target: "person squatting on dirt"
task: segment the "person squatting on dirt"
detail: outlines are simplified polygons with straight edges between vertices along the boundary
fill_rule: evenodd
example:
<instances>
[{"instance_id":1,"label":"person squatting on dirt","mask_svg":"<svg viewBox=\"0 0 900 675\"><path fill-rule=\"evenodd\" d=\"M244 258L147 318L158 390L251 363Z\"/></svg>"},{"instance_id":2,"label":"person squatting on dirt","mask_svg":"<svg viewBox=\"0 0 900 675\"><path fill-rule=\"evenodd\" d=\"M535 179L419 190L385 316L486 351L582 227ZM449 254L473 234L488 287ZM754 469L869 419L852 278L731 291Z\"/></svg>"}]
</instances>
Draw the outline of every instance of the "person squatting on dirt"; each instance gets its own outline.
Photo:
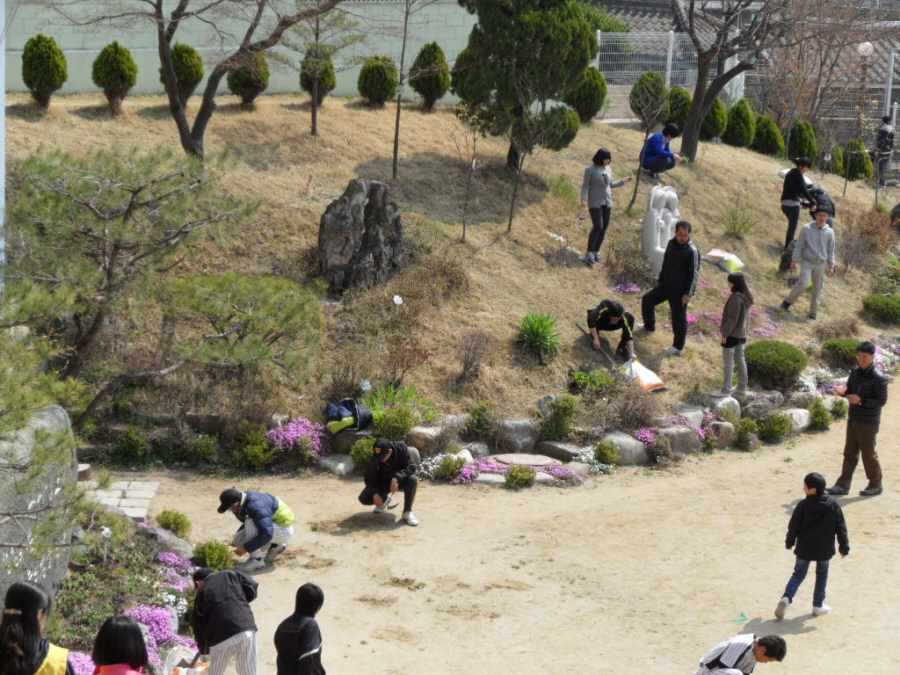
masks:
<instances>
[{"instance_id":1,"label":"person squatting on dirt","mask_svg":"<svg viewBox=\"0 0 900 675\"><path fill-rule=\"evenodd\" d=\"M592 165L585 169L581 195L581 208L588 208L593 227L589 235L586 253L584 260L589 264L601 262L600 250L609 225L612 205L612 189L623 185L631 180L629 176L614 182L610 165L612 157L610 151L601 147L595 154L592 160Z\"/></svg>"},{"instance_id":2,"label":"person squatting on dirt","mask_svg":"<svg viewBox=\"0 0 900 675\"><path fill-rule=\"evenodd\" d=\"M304 583L297 591L295 601L295 611L278 626L274 638L277 655L276 666L278 675L327 675L321 660L322 650L322 636L315 617L324 604L324 593L320 587L312 583Z\"/></svg>"},{"instance_id":3,"label":"person squatting on dirt","mask_svg":"<svg viewBox=\"0 0 900 675\"><path fill-rule=\"evenodd\" d=\"M786 643L782 637L775 635L770 635L759 638L752 634L741 634L725 640L717 645L705 656L699 662L700 667L695 671L693 675L748 675L752 673L757 663L781 662L786 655Z\"/></svg>"},{"instance_id":4,"label":"person squatting on dirt","mask_svg":"<svg viewBox=\"0 0 900 675\"><path fill-rule=\"evenodd\" d=\"M237 675L256 675L258 668L258 651L257 628L250 604L257 596L257 582L241 572L229 569L216 572L208 568L200 568L193 573L194 586L197 590L191 624L200 653L211 657L207 675L223 675L227 664L235 657Z\"/></svg>"},{"instance_id":5,"label":"person squatting on dirt","mask_svg":"<svg viewBox=\"0 0 900 675\"><path fill-rule=\"evenodd\" d=\"M802 268L800 277L788 296L781 304L781 309L790 313L791 305L796 302L812 281L812 289L808 319L816 320L826 273L830 276L835 273L835 237L833 229L827 226L827 212L824 207L816 206L815 220L803 226L793 251L790 269L795 271L798 261Z\"/></svg>"},{"instance_id":6,"label":"person squatting on dirt","mask_svg":"<svg viewBox=\"0 0 900 675\"><path fill-rule=\"evenodd\" d=\"M788 228L786 234L784 249L786 250L794 238L799 221L801 206L806 202L810 208L815 208L817 204L815 199L808 189L804 175L809 169L812 161L806 156L793 159L795 167L789 170L784 178L781 199L781 208L788 221Z\"/></svg>"},{"instance_id":7,"label":"person squatting on dirt","mask_svg":"<svg viewBox=\"0 0 900 675\"><path fill-rule=\"evenodd\" d=\"M250 554L248 560L237 567L242 571L247 572L264 568L267 563L271 564L285 549L293 534L294 515L286 503L274 495L251 491L244 493L232 488L221 492L218 512L231 511L242 524L233 537L232 543L236 555ZM268 544L269 546L264 559L262 548Z\"/></svg>"},{"instance_id":8,"label":"person squatting on dirt","mask_svg":"<svg viewBox=\"0 0 900 675\"><path fill-rule=\"evenodd\" d=\"M622 303L616 300L604 299L592 310L588 310L587 322L592 340L592 345L595 350L601 349L600 339L598 331L621 331L620 341L614 353L626 360L636 358L634 347L634 333L635 317L629 312L625 311Z\"/></svg>"},{"instance_id":9,"label":"person squatting on dirt","mask_svg":"<svg viewBox=\"0 0 900 675\"><path fill-rule=\"evenodd\" d=\"M649 173L651 178L656 179L660 178L659 174L673 168L685 160L679 155L670 149L670 141L679 136L681 131L675 123L669 123L664 126L662 131L652 135L648 138L643 150L641 161L642 168Z\"/></svg>"},{"instance_id":10,"label":"person squatting on dirt","mask_svg":"<svg viewBox=\"0 0 900 675\"><path fill-rule=\"evenodd\" d=\"M379 438L374 445L372 454L364 476L365 487L359 495L359 502L364 505L375 505L375 513L385 512L388 495L392 495L399 490L404 492L403 520L410 526L416 526L420 523L412 510L417 488L416 466L404 441L391 441L385 438Z\"/></svg>"},{"instance_id":11,"label":"person squatting on dirt","mask_svg":"<svg viewBox=\"0 0 900 675\"><path fill-rule=\"evenodd\" d=\"M74 670L68 659L68 650L52 644L41 635L52 608L52 599L41 584L30 581L14 582L6 591L0 628L0 675L74 675Z\"/></svg>"}]
</instances>

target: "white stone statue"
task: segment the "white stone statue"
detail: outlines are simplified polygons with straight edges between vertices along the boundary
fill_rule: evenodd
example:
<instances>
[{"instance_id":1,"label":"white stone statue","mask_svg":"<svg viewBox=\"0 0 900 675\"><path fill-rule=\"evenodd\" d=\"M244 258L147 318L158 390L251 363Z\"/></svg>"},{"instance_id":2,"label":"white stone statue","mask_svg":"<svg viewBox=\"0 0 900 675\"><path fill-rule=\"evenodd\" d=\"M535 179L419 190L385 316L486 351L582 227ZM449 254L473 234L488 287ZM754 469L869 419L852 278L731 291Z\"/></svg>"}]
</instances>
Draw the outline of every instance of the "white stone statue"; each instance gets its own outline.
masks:
<instances>
[{"instance_id":1,"label":"white stone statue","mask_svg":"<svg viewBox=\"0 0 900 675\"><path fill-rule=\"evenodd\" d=\"M665 250L668 242L674 235L676 223L681 219L678 207L678 197L674 187L657 185L651 189L646 216L643 221L642 232L642 254L649 265L654 279L658 276L661 270Z\"/></svg>"}]
</instances>

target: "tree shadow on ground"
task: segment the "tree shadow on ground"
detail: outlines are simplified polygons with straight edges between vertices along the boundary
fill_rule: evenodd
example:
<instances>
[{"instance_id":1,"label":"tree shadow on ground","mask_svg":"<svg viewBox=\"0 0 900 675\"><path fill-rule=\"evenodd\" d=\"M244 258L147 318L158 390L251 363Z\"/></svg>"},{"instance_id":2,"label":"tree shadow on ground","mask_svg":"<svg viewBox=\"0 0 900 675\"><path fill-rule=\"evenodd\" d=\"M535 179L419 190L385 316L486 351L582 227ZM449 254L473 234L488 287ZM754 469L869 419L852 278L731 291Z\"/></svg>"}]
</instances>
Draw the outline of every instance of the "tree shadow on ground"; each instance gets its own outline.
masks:
<instances>
[{"instance_id":1,"label":"tree shadow on ground","mask_svg":"<svg viewBox=\"0 0 900 675\"><path fill-rule=\"evenodd\" d=\"M47 113L41 109L36 102L30 102L26 103L19 103L6 106L6 116L27 122L38 123L42 122Z\"/></svg>"},{"instance_id":2,"label":"tree shadow on ground","mask_svg":"<svg viewBox=\"0 0 900 675\"><path fill-rule=\"evenodd\" d=\"M137 114L145 118L153 120L159 120L169 118L171 117L168 103L162 105L148 106L137 110Z\"/></svg>"},{"instance_id":3,"label":"tree shadow on ground","mask_svg":"<svg viewBox=\"0 0 900 675\"><path fill-rule=\"evenodd\" d=\"M70 109L68 112L73 115L88 121L108 121L117 118L112 113L107 104L100 104Z\"/></svg>"}]
</instances>

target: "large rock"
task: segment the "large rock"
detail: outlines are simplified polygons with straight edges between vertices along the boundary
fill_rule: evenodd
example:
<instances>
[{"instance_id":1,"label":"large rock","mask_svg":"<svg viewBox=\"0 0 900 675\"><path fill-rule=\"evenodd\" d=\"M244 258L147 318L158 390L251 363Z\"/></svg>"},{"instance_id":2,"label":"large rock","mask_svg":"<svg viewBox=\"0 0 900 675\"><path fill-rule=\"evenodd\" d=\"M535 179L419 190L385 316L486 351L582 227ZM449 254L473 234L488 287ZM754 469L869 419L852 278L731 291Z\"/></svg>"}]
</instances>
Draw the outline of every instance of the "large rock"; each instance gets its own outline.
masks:
<instances>
[{"instance_id":1,"label":"large rock","mask_svg":"<svg viewBox=\"0 0 900 675\"><path fill-rule=\"evenodd\" d=\"M676 414L686 419L689 423L698 428L702 427L705 409L699 406L684 406L679 409Z\"/></svg>"},{"instance_id":2,"label":"large rock","mask_svg":"<svg viewBox=\"0 0 900 675\"><path fill-rule=\"evenodd\" d=\"M586 480L590 475L590 465L585 463L572 461L566 464L566 468L570 470L574 474Z\"/></svg>"},{"instance_id":3,"label":"large rock","mask_svg":"<svg viewBox=\"0 0 900 675\"><path fill-rule=\"evenodd\" d=\"M529 453L534 452L536 441L536 432L535 423L531 420L506 420L502 421L499 436L499 444L500 448L509 453Z\"/></svg>"},{"instance_id":4,"label":"large rock","mask_svg":"<svg viewBox=\"0 0 900 675\"><path fill-rule=\"evenodd\" d=\"M814 399L821 398L821 396L817 391L808 392L806 391L794 391L789 394L785 401L786 407L795 408L807 408Z\"/></svg>"},{"instance_id":5,"label":"large rock","mask_svg":"<svg viewBox=\"0 0 900 675\"><path fill-rule=\"evenodd\" d=\"M746 404L743 408L743 415L757 421L762 420L776 410L776 406L767 400L755 400Z\"/></svg>"},{"instance_id":6,"label":"large rock","mask_svg":"<svg viewBox=\"0 0 900 675\"><path fill-rule=\"evenodd\" d=\"M158 539L163 549L170 551L186 559L190 559L194 557L194 547L190 542L177 536L171 531L161 528L148 528L152 533Z\"/></svg>"},{"instance_id":7,"label":"large rock","mask_svg":"<svg viewBox=\"0 0 900 675\"><path fill-rule=\"evenodd\" d=\"M710 424L708 433L712 433L716 439L716 447L720 449L730 447L734 444L735 428L732 423L724 421L715 421Z\"/></svg>"},{"instance_id":8,"label":"large rock","mask_svg":"<svg viewBox=\"0 0 900 675\"><path fill-rule=\"evenodd\" d=\"M619 453L619 460L618 464L622 466L631 465L643 465L649 463L649 456L642 442L631 436L622 432L614 432L605 436L602 440L609 440L615 444Z\"/></svg>"},{"instance_id":9,"label":"large rock","mask_svg":"<svg viewBox=\"0 0 900 675\"><path fill-rule=\"evenodd\" d=\"M471 415L467 413L461 414L449 414L439 415L434 422L436 426L445 428L452 432L457 434L465 428L471 419Z\"/></svg>"},{"instance_id":10,"label":"large rock","mask_svg":"<svg viewBox=\"0 0 900 675\"><path fill-rule=\"evenodd\" d=\"M577 445L560 441L540 441L536 447L536 452L565 462L569 462L579 455L583 448Z\"/></svg>"},{"instance_id":11,"label":"large rock","mask_svg":"<svg viewBox=\"0 0 900 675\"><path fill-rule=\"evenodd\" d=\"M464 462L468 464L475 462L474 458L472 454L469 450L464 448L455 453L456 457L464 459Z\"/></svg>"},{"instance_id":12,"label":"large rock","mask_svg":"<svg viewBox=\"0 0 900 675\"><path fill-rule=\"evenodd\" d=\"M463 449L468 451L475 458L487 457L490 453L490 448L486 443L480 442L470 442L465 445Z\"/></svg>"},{"instance_id":13,"label":"large rock","mask_svg":"<svg viewBox=\"0 0 900 675\"><path fill-rule=\"evenodd\" d=\"M504 453L490 456L492 460L499 464L514 465L537 466L544 466L552 464L563 464L560 460L548 456L530 453Z\"/></svg>"},{"instance_id":14,"label":"large rock","mask_svg":"<svg viewBox=\"0 0 900 675\"><path fill-rule=\"evenodd\" d=\"M785 411L791 421L791 433L794 434L801 433L809 428L811 420L810 412L806 409L795 408Z\"/></svg>"},{"instance_id":15,"label":"large rock","mask_svg":"<svg viewBox=\"0 0 900 675\"><path fill-rule=\"evenodd\" d=\"M320 467L337 475L343 477L348 476L353 473L354 468L352 458L347 454L337 454L333 453L320 458L318 463Z\"/></svg>"},{"instance_id":16,"label":"large rock","mask_svg":"<svg viewBox=\"0 0 900 675\"><path fill-rule=\"evenodd\" d=\"M444 430L440 427L428 427L416 426L411 429L406 438L406 442L410 445L417 447L423 455L428 456L433 454L436 439Z\"/></svg>"},{"instance_id":17,"label":"large rock","mask_svg":"<svg viewBox=\"0 0 900 675\"><path fill-rule=\"evenodd\" d=\"M537 407L541 415L545 417L549 416L550 412L549 404L554 401L558 397L554 394L548 394L537 401Z\"/></svg>"},{"instance_id":18,"label":"large rock","mask_svg":"<svg viewBox=\"0 0 900 675\"><path fill-rule=\"evenodd\" d=\"M331 438L331 454L348 454L356 442L361 439L373 437L370 433L366 431L342 430Z\"/></svg>"},{"instance_id":19,"label":"large rock","mask_svg":"<svg viewBox=\"0 0 900 675\"><path fill-rule=\"evenodd\" d=\"M318 243L320 268L322 275L334 291L343 291L352 288L368 288L384 282L401 269L403 261L403 230L397 205L385 183L358 178L350 181L344 193L328 206L320 221Z\"/></svg>"},{"instance_id":20,"label":"large rock","mask_svg":"<svg viewBox=\"0 0 900 675\"><path fill-rule=\"evenodd\" d=\"M698 435L692 430L683 426L659 428L659 435L668 439L672 452L678 454L686 455L698 452L702 449L702 444Z\"/></svg>"},{"instance_id":21,"label":"large rock","mask_svg":"<svg viewBox=\"0 0 900 675\"><path fill-rule=\"evenodd\" d=\"M741 410L741 406L737 399L732 396L726 396L728 397L716 398L712 401L712 408L717 412L722 412L726 410L731 411L736 419L740 419L742 414Z\"/></svg>"}]
</instances>

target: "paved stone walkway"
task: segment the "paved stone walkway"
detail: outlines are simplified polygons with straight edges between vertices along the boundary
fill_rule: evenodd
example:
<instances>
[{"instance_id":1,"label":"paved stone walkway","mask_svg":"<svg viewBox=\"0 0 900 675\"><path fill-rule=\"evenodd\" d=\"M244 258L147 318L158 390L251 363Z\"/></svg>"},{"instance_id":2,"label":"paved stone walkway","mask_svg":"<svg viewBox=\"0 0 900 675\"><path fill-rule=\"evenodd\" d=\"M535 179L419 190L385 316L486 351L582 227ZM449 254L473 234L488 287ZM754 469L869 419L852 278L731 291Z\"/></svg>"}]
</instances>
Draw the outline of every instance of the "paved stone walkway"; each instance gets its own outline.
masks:
<instances>
[{"instance_id":1,"label":"paved stone walkway","mask_svg":"<svg viewBox=\"0 0 900 675\"><path fill-rule=\"evenodd\" d=\"M88 489L90 494L101 504L119 509L134 521L139 522L147 522L149 506L159 487L159 481L116 481L103 490L96 489L96 481L86 481L85 485Z\"/></svg>"}]
</instances>

